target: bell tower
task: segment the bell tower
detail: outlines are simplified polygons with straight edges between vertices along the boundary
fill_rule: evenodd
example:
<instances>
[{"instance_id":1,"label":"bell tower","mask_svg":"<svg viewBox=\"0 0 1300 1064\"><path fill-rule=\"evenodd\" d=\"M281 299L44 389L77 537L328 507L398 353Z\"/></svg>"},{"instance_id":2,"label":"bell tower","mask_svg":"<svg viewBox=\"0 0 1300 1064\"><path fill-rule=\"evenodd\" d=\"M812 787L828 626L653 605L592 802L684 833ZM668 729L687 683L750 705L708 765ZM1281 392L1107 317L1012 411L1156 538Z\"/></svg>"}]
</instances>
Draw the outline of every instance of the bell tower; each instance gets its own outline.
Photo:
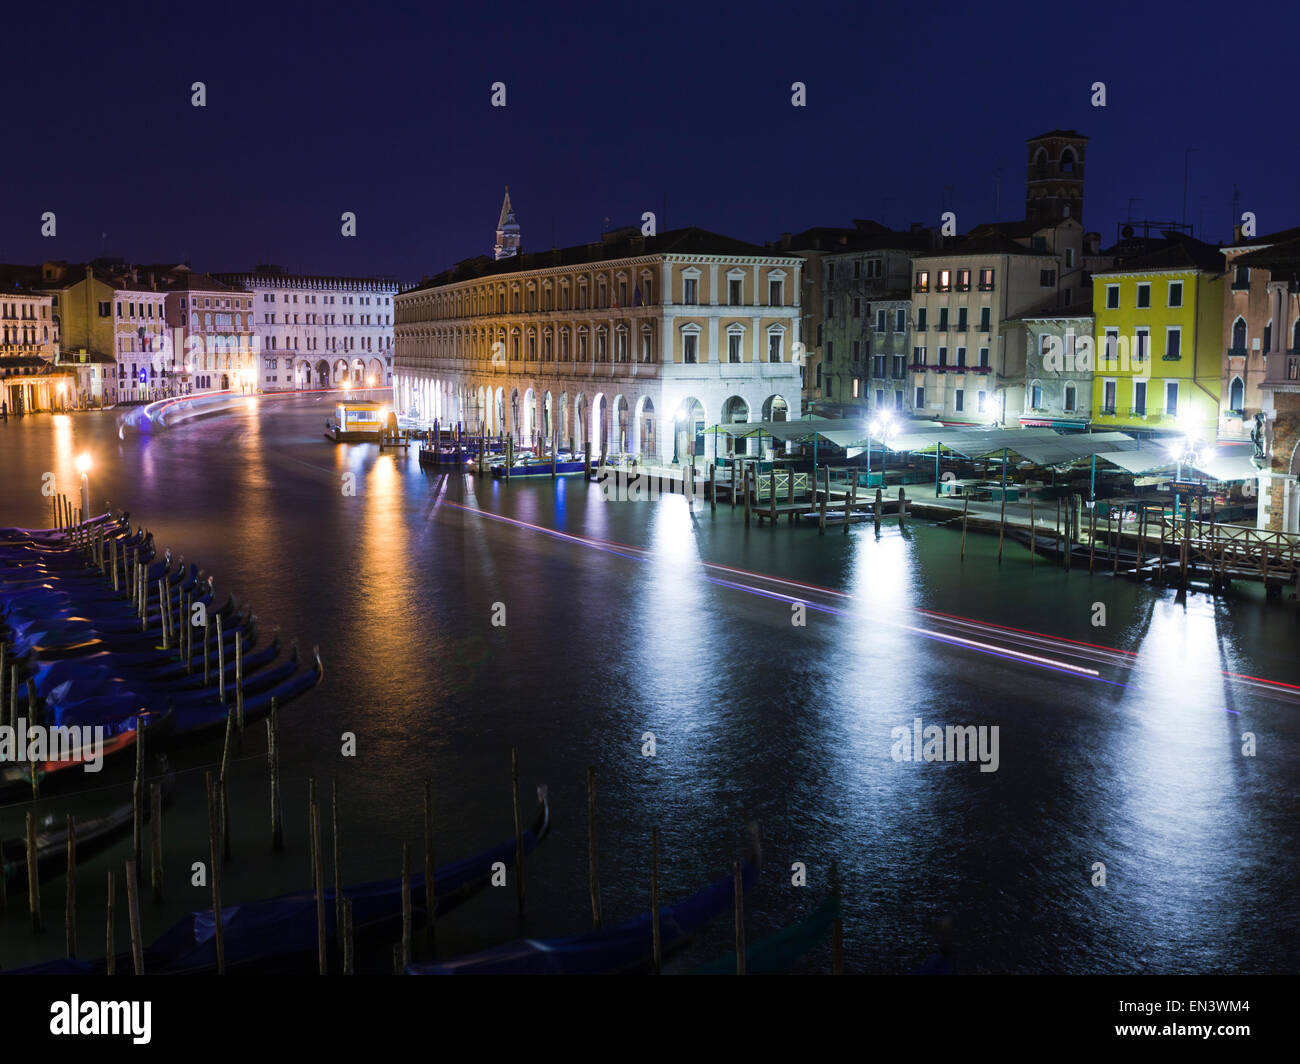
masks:
<instances>
[{"instance_id":1,"label":"bell tower","mask_svg":"<svg viewBox=\"0 0 1300 1064\"><path fill-rule=\"evenodd\" d=\"M1088 138L1072 130L1055 130L1027 140L1028 167L1026 190L1026 220L1048 225L1058 223L1069 216L1082 224L1085 154Z\"/></svg>"},{"instance_id":2,"label":"bell tower","mask_svg":"<svg viewBox=\"0 0 1300 1064\"><path fill-rule=\"evenodd\" d=\"M494 256L496 260L513 257L519 253L521 240L520 227L512 207L507 185L496 232L496 243L494 249Z\"/></svg>"}]
</instances>

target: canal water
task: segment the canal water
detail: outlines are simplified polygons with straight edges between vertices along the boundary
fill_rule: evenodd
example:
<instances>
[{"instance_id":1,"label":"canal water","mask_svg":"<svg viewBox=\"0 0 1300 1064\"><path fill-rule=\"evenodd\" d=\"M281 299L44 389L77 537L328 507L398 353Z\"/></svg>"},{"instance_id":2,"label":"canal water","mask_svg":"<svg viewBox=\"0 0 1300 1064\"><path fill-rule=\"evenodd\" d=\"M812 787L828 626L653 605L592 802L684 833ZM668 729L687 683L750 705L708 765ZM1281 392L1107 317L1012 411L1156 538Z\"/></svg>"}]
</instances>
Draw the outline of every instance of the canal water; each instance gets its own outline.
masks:
<instances>
[{"instance_id":1,"label":"canal water","mask_svg":"<svg viewBox=\"0 0 1300 1064\"><path fill-rule=\"evenodd\" d=\"M601 895L607 924L647 908L651 827L657 827L665 905L728 871L752 820L761 824L765 872L747 904L750 941L806 915L825 894L834 861L843 887L845 951L851 972L914 972L935 951L935 920L950 919L952 966L959 972L1273 972L1300 968L1297 790L1300 727L1294 690L1239 677L1300 684L1296 603L1266 603L1252 590L1218 601L1055 568L1009 543L999 566L996 537L971 536L960 562L957 532L920 522L817 532L815 526L745 527L740 511L688 508L682 498L613 503L577 479L501 482L419 469L415 456L325 441L328 396L256 402L154 433L120 435L114 413L37 417L0 424L0 525L49 526L42 474L75 494L74 457L92 454L91 499L109 502L256 608L262 633L321 647L325 682L282 714L287 851L271 856L263 729L250 729L232 783L233 856L223 885L227 904L307 887L306 781L339 782L344 878L353 882L399 874L403 840L421 861L424 779L434 780L437 855L450 860L511 836L510 748L518 748L525 816L538 783L549 787L554 829L526 867L528 918L520 928L512 888L491 890L440 922L440 952L448 956L514 937L563 935L589 927L584 771L597 768ZM189 877L207 850L202 773L221 753L210 746L173 755L181 779L165 822L166 903L145 908L146 939L209 898ZM892 755L915 722L997 728L997 771L962 762L897 761ZM61 955L63 880L44 887L45 935L33 937L19 889L0 918L0 967ZM121 868L127 842L84 862L77 903L84 952L102 953L106 868ZM721 919L670 965L681 970L730 948L731 920ZM53 815L100 809L130 796L123 785L41 803ZM0 808L0 832L20 835L20 814ZM807 958L804 971L828 967L829 947ZM341 756L346 732L356 735L356 757ZM807 886L792 885L795 864L806 868Z\"/></svg>"}]
</instances>

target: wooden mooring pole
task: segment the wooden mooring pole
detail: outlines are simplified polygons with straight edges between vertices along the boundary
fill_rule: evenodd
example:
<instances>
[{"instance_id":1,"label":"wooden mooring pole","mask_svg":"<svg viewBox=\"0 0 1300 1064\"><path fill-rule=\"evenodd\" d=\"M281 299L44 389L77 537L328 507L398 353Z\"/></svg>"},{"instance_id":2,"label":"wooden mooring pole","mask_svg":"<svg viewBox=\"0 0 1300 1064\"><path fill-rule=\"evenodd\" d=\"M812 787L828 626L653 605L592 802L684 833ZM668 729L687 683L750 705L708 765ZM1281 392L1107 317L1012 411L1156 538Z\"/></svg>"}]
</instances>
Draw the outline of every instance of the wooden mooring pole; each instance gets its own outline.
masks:
<instances>
[{"instance_id":1,"label":"wooden mooring pole","mask_svg":"<svg viewBox=\"0 0 1300 1064\"><path fill-rule=\"evenodd\" d=\"M593 766L587 768L587 808L588 830L588 875L590 900L592 909L593 927L599 931L601 925L601 912L598 870L596 819L596 793L595 770Z\"/></svg>"}]
</instances>

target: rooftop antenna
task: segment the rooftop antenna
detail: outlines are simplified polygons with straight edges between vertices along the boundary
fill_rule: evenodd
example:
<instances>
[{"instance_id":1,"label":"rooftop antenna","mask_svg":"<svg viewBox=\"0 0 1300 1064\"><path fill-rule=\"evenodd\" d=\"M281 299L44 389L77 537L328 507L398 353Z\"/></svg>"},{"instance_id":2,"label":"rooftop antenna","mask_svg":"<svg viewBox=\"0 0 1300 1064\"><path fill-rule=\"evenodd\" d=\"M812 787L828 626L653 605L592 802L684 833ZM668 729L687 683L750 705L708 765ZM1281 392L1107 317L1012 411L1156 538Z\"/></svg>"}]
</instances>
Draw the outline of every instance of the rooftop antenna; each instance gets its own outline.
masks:
<instances>
[{"instance_id":1,"label":"rooftop antenna","mask_svg":"<svg viewBox=\"0 0 1300 1064\"><path fill-rule=\"evenodd\" d=\"M1240 224L1240 195L1238 187L1235 182L1233 185L1232 204L1232 215L1230 229L1229 231L1235 233L1237 225Z\"/></svg>"},{"instance_id":2,"label":"rooftop antenna","mask_svg":"<svg viewBox=\"0 0 1300 1064\"><path fill-rule=\"evenodd\" d=\"M995 193L993 215L993 220L996 222L1000 217L1000 186L1002 178L1002 167L995 167Z\"/></svg>"},{"instance_id":3,"label":"rooftop antenna","mask_svg":"<svg viewBox=\"0 0 1300 1064\"><path fill-rule=\"evenodd\" d=\"M1142 197L1138 196L1130 196L1128 200L1127 217L1126 221L1130 223L1132 222L1133 204L1136 202L1141 202Z\"/></svg>"}]
</instances>

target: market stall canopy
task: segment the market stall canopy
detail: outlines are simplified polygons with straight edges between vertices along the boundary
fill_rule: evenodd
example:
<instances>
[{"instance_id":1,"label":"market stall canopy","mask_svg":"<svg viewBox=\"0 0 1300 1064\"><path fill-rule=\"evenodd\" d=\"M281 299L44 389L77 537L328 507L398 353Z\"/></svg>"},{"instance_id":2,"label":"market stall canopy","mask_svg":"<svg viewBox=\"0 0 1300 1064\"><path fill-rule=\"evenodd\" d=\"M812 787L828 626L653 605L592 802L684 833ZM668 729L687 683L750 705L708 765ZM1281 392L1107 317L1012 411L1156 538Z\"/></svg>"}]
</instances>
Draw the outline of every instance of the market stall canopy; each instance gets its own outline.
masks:
<instances>
[{"instance_id":1,"label":"market stall canopy","mask_svg":"<svg viewBox=\"0 0 1300 1064\"><path fill-rule=\"evenodd\" d=\"M1261 475L1261 471L1249 453L1242 454L1240 449L1236 449L1236 453L1214 453L1205 457L1192 467L1198 472L1215 481L1240 481L1257 479Z\"/></svg>"},{"instance_id":2,"label":"market stall canopy","mask_svg":"<svg viewBox=\"0 0 1300 1064\"><path fill-rule=\"evenodd\" d=\"M1098 453L1097 458L1135 475L1166 471L1174 469L1177 463L1168 450L1164 447L1144 441L1133 441L1136 445L1124 450L1110 450Z\"/></svg>"},{"instance_id":3,"label":"market stall canopy","mask_svg":"<svg viewBox=\"0 0 1300 1064\"><path fill-rule=\"evenodd\" d=\"M1039 467L1064 466L1108 452L1117 452L1138 449L1139 442L1125 433L1114 431L1091 434L1068 434L1044 436L1038 436L1002 445L1009 451Z\"/></svg>"},{"instance_id":4,"label":"market stall canopy","mask_svg":"<svg viewBox=\"0 0 1300 1064\"><path fill-rule=\"evenodd\" d=\"M978 457L1005 449L1021 453L1017 445L1037 439L1059 439L1058 434L1050 429L1040 428L995 429L989 428L948 428L937 426L931 429L909 429L901 432L888 441L889 450L897 452L927 452L941 445L945 450L965 457Z\"/></svg>"}]
</instances>

